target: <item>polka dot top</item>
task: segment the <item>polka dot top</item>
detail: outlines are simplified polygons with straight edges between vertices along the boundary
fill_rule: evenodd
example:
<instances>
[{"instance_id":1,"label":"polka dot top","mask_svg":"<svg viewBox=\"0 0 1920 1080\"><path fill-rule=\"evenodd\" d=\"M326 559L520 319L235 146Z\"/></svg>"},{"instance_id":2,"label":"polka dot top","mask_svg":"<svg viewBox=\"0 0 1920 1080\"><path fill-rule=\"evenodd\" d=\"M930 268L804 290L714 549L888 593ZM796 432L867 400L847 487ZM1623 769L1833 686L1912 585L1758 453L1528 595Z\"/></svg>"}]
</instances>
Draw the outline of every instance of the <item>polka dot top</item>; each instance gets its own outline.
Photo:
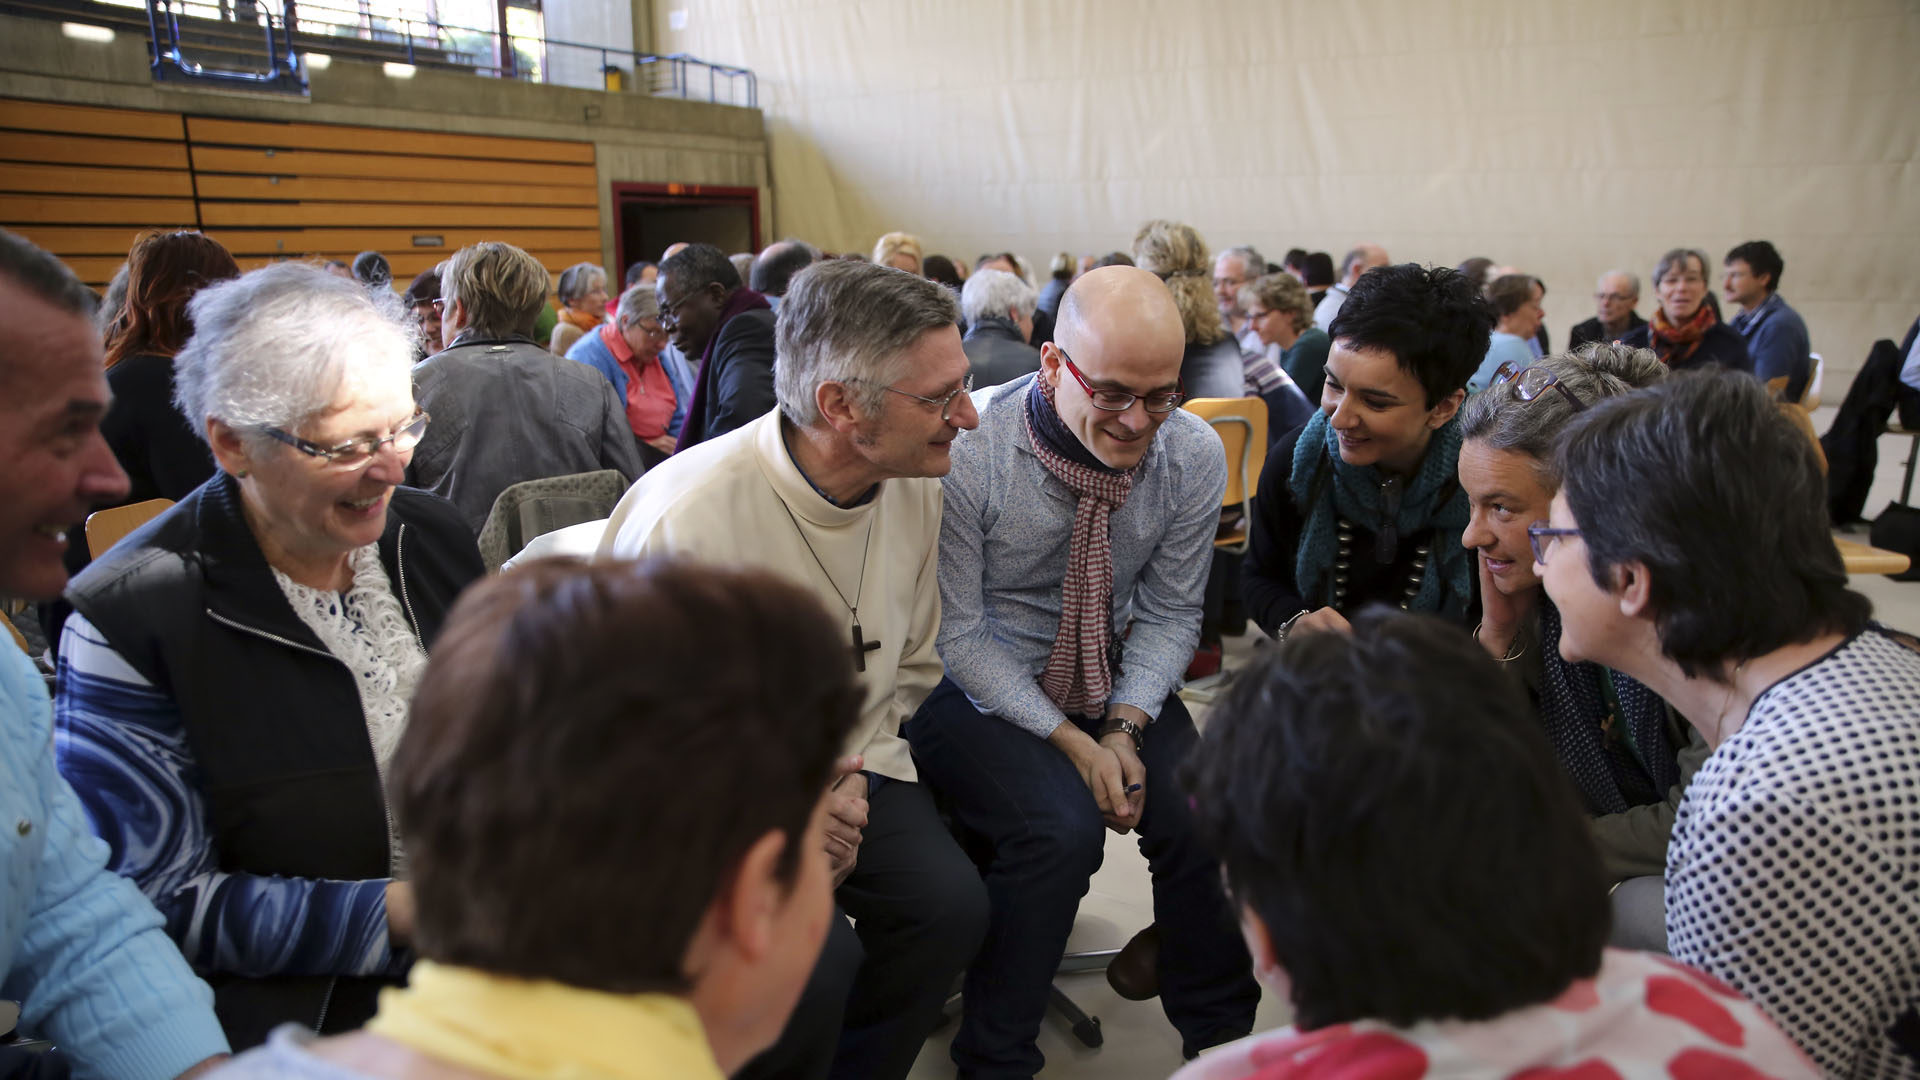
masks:
<instances>
[{"instance_id":1,"label":"polka dot top","mask_svg":"<svg viewBox=\"0 0 1920 1080\"><path fill-rule=\"evenodd\" d=\"M1678 810L1668 852L1666 883L1668 944L1674 957L1723 979L1763 1008L1830 1076L1920 1077L1920 894L1920 655L1871 628L1761 694L1740 730L1711 755L1691 783Z\"/></svg>"}]
</instances>

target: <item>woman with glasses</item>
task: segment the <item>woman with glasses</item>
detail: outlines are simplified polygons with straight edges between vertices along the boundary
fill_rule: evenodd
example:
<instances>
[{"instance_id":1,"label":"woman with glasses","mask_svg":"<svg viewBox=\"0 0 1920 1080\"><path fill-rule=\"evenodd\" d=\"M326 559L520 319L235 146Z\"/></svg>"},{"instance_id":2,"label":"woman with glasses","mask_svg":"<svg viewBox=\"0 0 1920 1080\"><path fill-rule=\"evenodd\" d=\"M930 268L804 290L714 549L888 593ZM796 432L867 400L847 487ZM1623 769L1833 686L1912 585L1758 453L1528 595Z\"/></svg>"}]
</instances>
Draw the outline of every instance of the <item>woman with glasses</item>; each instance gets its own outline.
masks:
<instances>
[{"instance_id":1,"label":"woman with glasses","mask_svg":"<svg viewBox=\"0 0 1920 1080\"><path fill-rule=\"evenodd\" d=\"M566 353L567 358L587 364L608 378L623 406L640 448L642 463L649 469L673 453L691 398L695 376L677 350L668 348L668 333L661 322L657 294L651 285L638 285L621 294L614 321L579 339Z\"/></svg>"},{"instance_id":2,"label":"woman with glasses","mask_svg":"<svg viewBox=\"0 0 1920 1080\"><path fill-rule=\"evenodd\" d=\"M1721 321L1715 308L1708 299L1707 258L1700 250L1676 248L1665 253L1656 265L1653 277L1658 303L1653 321L1627 332L1620 342L1636 348L1651 348L1670 369L1681 370L1715 365L1751 373L1754 367L1741 336Z\"/></svg>"},{"instance_id":3,"label":"woman with glasses","mask_svg":"<svg viewBox=\"0 0 1920 1080\"><path fill-rule=\"evenodd\" d=\"M176 357L177 399L220 466L213 478L97 560L68 590L77 613L66 624L56 709L58 762L111 851L111 864L150 896L189 960L214 986L217 1010L235 1048L257 1044L274 1025L292 1020L318 1030L347 1030L372 1015L375 993L407 970L412 905L403 856L382 791L383 771L407 721L410 697L447 607L482 568L472 534L451 503L398 485L429 420L412 398L410 330L353 283L300 263L280 263L205 289L188 306L196 330Z\"/></svg>"},{"instance_id":4,"label":"woman with glasses","mask_svg":"<svg viewBox=\"0 0 1920 1080\"><path fill-rule=\"evenodd\" d=\"M1248 613L1267 632L1282 638L1294 630L1345 630L1350 614L1374 602L1473 624L1474 566L1457 541L1468 517L1467 500L1455 476L1460 440L1457 418L1467 380L1484 355L1494 320L1492 310L1467 277L1453 270L1404 264L1371 270L1354 286L1333 326L1320 410L1302 428L1275 441L1261 475L1242 587Z\"/></svg>"},{"instance_id":5,"label":"woman with glasses","mask_svg":"<svg viewBox=\"0 0 1920 1080\"><path fill-rule=\"evenodd\" d=\"M1559 482L1552 453L1567 422L1595 402L1658 383L1667 371L1649 351L1597 343L1522 367L1504 365L1493 374L1491 385L1462 408L1458 479L1470 502L1470 519L1458 542L1474 553L1483 612L1473 636L1527 689L1535 715L1590 816L1591 828L1615 893L1614 942L1625 947L1663 949L1665 937L1658 897L1668 838L1684 784L1706 751L1660 697L1628 677L1590 663L1570 663L1559 656L1562 616L1540 588L1527 528L1546 518Z\"/></svg>"},{"instance_id":6,"label":"woman with glasses","mask_svg":"<svg viewBox=\"0 0 1920 1080\"><path fill-rule=\"evenodd\" d=\"M1920 658L1911 639L1873 624L1871 602L1851 588L1825 510L1825 484L1814 448L1753 379L1703 372L1592 406L1572 422L1555 453L1561 482L1547 521L1533 528L1545 591L1566 619L1557 650L1567 661L1590 661L1629 675L1673 705L1712 750L1678 806L1665 864L1666 925L1673 957L1717 977L1762 1007L1829 1077L1920 1077L1915 1015L1920 1002L1920 916L1911 899L1920 857Z\"/></svg>"},{"instance_id":7,"label":"woman with glasses","mask_svg":"<svg viewBox=\"0 0 1920 1080\"><path fill-rule=\"evenodd\" d=\"M561 273L556 286L556 296L560 303L555 324L548 338L548 349L556 355L566 356L574 343L605 325L608 300L608 279L605 270L596 264L582 262L569 267Z\"/></svg>"}]
</instances>

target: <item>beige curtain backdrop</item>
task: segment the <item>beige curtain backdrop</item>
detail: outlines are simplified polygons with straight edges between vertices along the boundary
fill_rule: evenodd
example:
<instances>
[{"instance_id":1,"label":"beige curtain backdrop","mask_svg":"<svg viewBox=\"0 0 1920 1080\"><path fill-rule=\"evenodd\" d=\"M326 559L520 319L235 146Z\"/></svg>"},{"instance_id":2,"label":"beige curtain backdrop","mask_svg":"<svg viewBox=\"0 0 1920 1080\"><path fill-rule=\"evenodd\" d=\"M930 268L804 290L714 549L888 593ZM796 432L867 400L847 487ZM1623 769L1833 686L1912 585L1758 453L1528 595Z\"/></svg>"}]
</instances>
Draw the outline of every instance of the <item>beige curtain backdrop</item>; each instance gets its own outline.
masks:
<instances>
[{"instance_id":1,"label":"beige curtain backdrop","mask_svg":"<svg viewBox=\"0 0 1920 1080\"><path fill-rule=\"evenodd\" d=\"M1615 266L1646 275L1666 248L1703 247L1715 265L1734 243L1770 238L1786 259L1781 293L1802 312L1829 367L1825 398L1836 402L1873 338L1899 336L1920 312L1920 0L801 0L654 0L656 47L755 69L770 140L775 235L796 235L832 249L868 251L880 233L904 228L956 258L1012 248L1043 273L1050 253L1125 250L1140 222L1159 215L1192 222L1216 248L1252 241L1274 262L1292 245L1340 254L1359 240L1382 243L1396 259L1447 264L1480 254L1542 276L1555 344L1591 312L1595 276Z\"/></svg>"}]
</instances>

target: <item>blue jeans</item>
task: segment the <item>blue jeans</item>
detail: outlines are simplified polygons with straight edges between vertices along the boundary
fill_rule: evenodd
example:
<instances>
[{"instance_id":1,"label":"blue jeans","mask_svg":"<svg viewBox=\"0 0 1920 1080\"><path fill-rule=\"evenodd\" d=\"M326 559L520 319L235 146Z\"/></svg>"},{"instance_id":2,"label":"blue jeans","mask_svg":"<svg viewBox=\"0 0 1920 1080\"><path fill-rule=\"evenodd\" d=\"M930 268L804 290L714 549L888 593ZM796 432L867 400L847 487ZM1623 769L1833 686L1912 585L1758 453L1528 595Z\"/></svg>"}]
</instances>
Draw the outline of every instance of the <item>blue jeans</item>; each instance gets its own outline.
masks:
<instances>
[{"instance_id":1,"label":"blue jeans","mask_svg":"<svg viewBox=\"0 0 1920 1080\"><path fill-rule=\"evenodd\" d=\"M1066 755L1002 718L981 715L952 681L943 680L904 729L924 782L936 789L958 825L990 850L983 868L991 910L986 938L964 981L964 1017L951 1051L962 1078L1033 1077L1045 1062L1035 1042L1047 1006L1048 991L1091 876L1102 863L1106 830L1093 796ZM1250 1033L1259 996L1246 949L1224 896L1216 862L1192 836L1187 800L1175 774L1197 738L1189 714L1177 697L1170 697L1144 737L1145 797L1138 842L1151 872L1155 920L1161 939L1159 971L1163 1010L1181 1035L1186 1056ZM1090 735L1098 729L1096 720L1075 719Z\"/></svg>"}]
</instances>

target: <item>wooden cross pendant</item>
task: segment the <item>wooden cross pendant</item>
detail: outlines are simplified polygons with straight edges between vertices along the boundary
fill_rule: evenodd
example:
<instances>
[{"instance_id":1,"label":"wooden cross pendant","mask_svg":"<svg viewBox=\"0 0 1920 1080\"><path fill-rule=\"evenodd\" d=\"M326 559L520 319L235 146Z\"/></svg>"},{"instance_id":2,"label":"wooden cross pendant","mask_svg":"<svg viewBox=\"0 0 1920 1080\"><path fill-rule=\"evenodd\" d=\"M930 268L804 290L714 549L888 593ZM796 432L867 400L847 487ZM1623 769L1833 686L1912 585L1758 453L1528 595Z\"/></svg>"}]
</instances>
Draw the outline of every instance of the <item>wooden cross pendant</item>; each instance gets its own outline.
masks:
<instances>
[{"instance_id":1,"label":"wooden cross pendant","mask_svg":"<svg viewBox=\"0 0 1920 1080\"><path fill-rule=\"evenodd\" d=\"M854 654L858 670L862 672L866 671L865 654L879 649L882 644L878 641L865 641L860 624L856 621L853 625L851 631Z\"/></svg>"}]
</instances>

